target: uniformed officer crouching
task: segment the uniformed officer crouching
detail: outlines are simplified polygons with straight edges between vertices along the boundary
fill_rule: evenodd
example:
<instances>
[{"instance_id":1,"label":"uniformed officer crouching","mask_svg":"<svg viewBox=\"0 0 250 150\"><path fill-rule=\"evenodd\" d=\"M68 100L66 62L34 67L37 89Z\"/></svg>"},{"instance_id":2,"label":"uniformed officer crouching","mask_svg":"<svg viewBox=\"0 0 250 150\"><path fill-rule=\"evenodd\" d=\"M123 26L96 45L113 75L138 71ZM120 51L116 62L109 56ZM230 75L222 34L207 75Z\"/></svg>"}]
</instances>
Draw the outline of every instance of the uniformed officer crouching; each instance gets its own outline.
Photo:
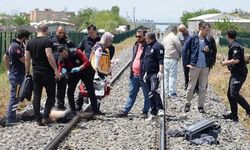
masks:
<instances>
[{"instance_id":1,"label":"uniformed officer crouching","mask_svg":"<svg viewBox=\"0 0 250 150\"><path fill-rule=\"evenodd\" d=\"M25 72L25 61L24 54L25 42L29 37L31 33L30 32L26 30L20 29L17 33L17 39L14 39L10 45L9 48L4 56L5 64L9 71L9 80L11 85L10 92L10 98L7 110L7 113L6 126L10 126L16 124L17 120L16 116L16 112L18 105L18 98L17 98L19 90L21 85L24 80Z\"/></svg>"},{"instance_id":2,"label":"uniformed officer crouching","mask_svg":"<svg viewBox=\"0 0 250 150\"><path fill-rule=\"evenodd\" d=\"M74 98L74 94L77 84L80 80L84 83L87 91L90 98L92 110L94 114L102 114L102 112L98 109L97 104L97 100L93 84L94 74L95 76L95 71L91 65L90 62L85 55L80 49L69 50L69 48L65 45L60 45L58 48L60 62L59 63L59 69L61 72L62 76L67 76L68 78L68 83L67 81L68 86L67 93L70 107L73 112L77 110L75 104Z\"/></svg>"},{"instance_id":3,"label":"uniformed officer crouching","mask_svg":"<svg viewBox=\"0 0 250 150\"><path fill-rule=\"evenodd\" d=\"M229 43L228 59L227 59L222 62L221 61L222 66L227 66L231 73L231 76L229 80L229 87L227 92L227 96L230 104L231 112L231 113L227 115L223 115L224 119L229 119L237 122L238 120L238 114L237 116L238 108L237 103L238 103L245 109L248 116L250 116L250 106L246 100L245 99L245 98L240 95L239 92L242 86L246 79L248 71L245 63L244 56L244 50L241 46L236 40L236 31L234 30L230 30L228 31L227 32L227 39Z\"/></svg>"}]
</instances>

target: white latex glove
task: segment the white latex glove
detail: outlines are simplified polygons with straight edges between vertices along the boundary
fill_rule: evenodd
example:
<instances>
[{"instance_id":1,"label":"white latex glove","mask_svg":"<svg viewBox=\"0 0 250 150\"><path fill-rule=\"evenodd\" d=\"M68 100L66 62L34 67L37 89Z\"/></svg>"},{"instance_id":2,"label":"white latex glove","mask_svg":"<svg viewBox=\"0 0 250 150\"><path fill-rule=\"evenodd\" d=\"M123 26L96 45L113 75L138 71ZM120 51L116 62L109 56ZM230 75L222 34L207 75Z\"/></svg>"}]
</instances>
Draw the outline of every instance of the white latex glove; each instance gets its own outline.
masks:
<instances>
[{"instance_id":1,"label":"white latex glove","mask_svg":"<svg viewBox=\"0 0 250 150\"><path fill-rule=\"evenodd\" d=\"M147 73L148 72L146 72L143 77L143 80L146 84Z\"/></svg>"},{"instance_id":2,"label":"white latex glove","mask_svg":"<svg viewBox=\"0 0 250 150\"><path fill-rule=\"evenodd\" d=\"M159 80L160 81L161 81L163 77L163 73L162 72L158 72L157 77Z\"/></svg>"}]
</instances>

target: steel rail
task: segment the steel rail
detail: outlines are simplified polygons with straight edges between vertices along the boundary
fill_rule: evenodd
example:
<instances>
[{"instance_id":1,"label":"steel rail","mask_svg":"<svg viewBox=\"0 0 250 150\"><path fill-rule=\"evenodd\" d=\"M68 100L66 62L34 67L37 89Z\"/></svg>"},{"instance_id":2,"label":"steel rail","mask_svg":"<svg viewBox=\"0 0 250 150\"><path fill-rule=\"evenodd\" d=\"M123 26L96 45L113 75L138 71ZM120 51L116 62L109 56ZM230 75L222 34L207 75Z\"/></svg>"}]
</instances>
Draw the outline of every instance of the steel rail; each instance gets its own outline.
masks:
<instances>
[{"instance_id":1,"label":"steel rail","mask_svg":"<svg viewBox=\"0 0 250 150\"><path fill-rule=\"evenodd\" d=\"M81 113L78 113L67 125L63 128L59 134L55 136L45 148L45 150L51 150L56 149L56 148L63 139L65 139L66 136L70 133L71 129L75 127L81 119ZM131 61L129 61L111 80L110 83L111 86L118 80L121 75L126 69L129 65ZM86 106L83 110L83 112L85 108L87 108Z\"/></svg>"}]
</instances>

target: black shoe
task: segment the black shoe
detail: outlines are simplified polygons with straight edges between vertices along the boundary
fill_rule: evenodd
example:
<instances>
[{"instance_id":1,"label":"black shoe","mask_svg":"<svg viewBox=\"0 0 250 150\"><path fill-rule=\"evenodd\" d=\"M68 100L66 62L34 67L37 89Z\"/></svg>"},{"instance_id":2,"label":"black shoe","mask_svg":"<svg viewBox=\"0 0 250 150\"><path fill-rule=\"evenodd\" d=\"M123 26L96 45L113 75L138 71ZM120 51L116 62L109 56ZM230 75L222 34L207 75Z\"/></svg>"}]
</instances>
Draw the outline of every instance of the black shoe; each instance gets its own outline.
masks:
<instances>
[{"instance_id":1,"label":"black shoe","mask_svg":"<svg viewBox=\"0 0 250 150\"><path fill-rule=\"evenodd\" d=\"M190 104L186 104L184 110L184 112L189 112L190 110Z\"/></svg>"},{"instance_id":2,"label":"black shoe","mask_svg":"<svg viewBox=\"0 0 250 150\"><path fill-rule=\"evenodd\" d=\"M42 124L47 125L48 125L54 122L52 120L48 118L49 119L42 119Z\"/></svg>"},{"instance_id":3,"label":"black shoe","mask_svg":"<svg viewBox=\"0 0 250 150\"><path fill-rule=\"evenodd\" d=\"M205 113L205 111L203 107L199 106L198 109L199 112L201 113Z\"/></svg>"},{"instance_id":4,"label":"black shoe","mask_svg":"<svg viewBox=\"0 0 250 150\"><path fill-rule=\"evenodd\" d=\"M250 109L246 111L247 117L250 117Z\"/></svg>"},{"instance_id":5,"label":"black shoe","mask_svg":"<svg viewBox=\"0 0 250 150\"><path fill-rule=\"evenodd\" d=\"M82 107L78 107L77 106L76 111L80 112L82 109Z\"/></svg>"},{"instance_id":6,"label":"black shoe","mask_svg":"<svg viewBox=\"0 0 250 150\"><path fill-rule=\"evenodd\" d=\"M225 119L229 119L233 121L238 122L238 117L236 115L236 117L231 114L227 114L229 115L223 115L224 120Z\"/></svg>"},{"instance_id":7,"label":"black shoe","mask_svg":"<svg viewBox=\"0 0 250 150\"><path fill-rule=\"evenodd\" d=\"M144 112L141 114L141 118L145 119L148 118L148 113Z\"/></svg>"},{"instance_id":8,"label":"black shoe","mask_svg":"<svg viewBox=\"0 0 250 150\"><path fill-rule=\"evenodd\" d=\"M45 124L41 121L43 120L38 120L40 121L36 121L38 126L45 126Z\"/></svg>"},{"instance_id":9,"label":"black shoe","mask_svg":"<svg viewBox=\"0 0 250 150\"><path fill-rule=\"evenodd\" d=\"M62 110L66 110L67 108L63 105L59 105L58 104L57 109Z\"/></svg>"},{"instance_id":10,"label":"black shoe","mask_svg":"<svg viewBox=\"0 0 250 150\"><path fill-rule=\"evenodd\" d=\"M128 114L123 111L120 112L115 115L115 117L121 117L119 118L128 117Z\"/></svg>"},{"instance_id":11,"label":"black shoe","mask_svg":"<svg viewBox=\"0 0 250 150\"><path fill-rule=\"evenodd\" d=\"M105 115L105 113L104 113L99 110L100 111L94 112L94 115Z\"/></svg>"}]
</instances>

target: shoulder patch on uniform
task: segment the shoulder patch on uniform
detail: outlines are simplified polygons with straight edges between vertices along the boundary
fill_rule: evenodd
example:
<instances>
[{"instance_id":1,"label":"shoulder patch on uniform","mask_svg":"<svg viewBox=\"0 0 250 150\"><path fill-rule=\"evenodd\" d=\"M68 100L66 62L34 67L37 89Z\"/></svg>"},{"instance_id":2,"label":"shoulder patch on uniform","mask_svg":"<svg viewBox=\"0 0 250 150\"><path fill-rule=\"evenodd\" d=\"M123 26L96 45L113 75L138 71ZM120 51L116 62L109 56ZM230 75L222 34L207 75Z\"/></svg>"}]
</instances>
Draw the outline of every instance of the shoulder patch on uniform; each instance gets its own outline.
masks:
<instances>
[{"instance_id":1,"label":"shoulder patch on uniform","mask_svg":"<svg viewBox=\"0 0 250 150\"><path fill-rule=\"evenodd\" d=\"M19 48L16 52L17 54L21 54L21 50Z\"/></svg>"},{"instance_id":2,"label":"shoulder patch on uniform","mask_svg":"<svg viewBox=\"0 0 250 150\"><path fill-rule=\"evenodd\" d=\"M160 53L161 54L163 54L163 50L161 48Z\"/></svg>"}]
</instances>

